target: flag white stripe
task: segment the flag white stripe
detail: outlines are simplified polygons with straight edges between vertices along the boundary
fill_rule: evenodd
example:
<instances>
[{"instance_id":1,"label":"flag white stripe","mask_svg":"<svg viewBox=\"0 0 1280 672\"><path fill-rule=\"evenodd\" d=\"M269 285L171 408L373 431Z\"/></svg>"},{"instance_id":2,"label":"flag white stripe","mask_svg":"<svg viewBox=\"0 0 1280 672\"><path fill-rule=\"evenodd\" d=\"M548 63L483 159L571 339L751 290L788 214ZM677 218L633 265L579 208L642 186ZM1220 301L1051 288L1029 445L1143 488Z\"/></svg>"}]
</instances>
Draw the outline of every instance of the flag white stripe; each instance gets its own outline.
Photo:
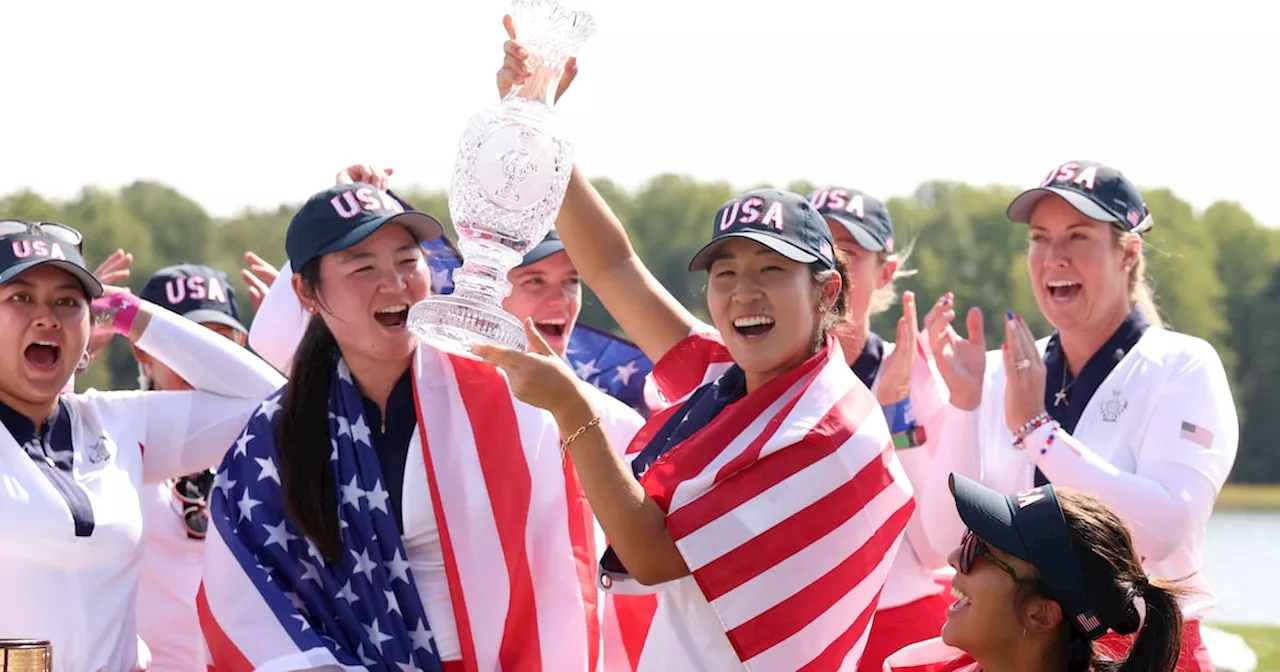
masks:
<instances>
[{"instance_id":1,"label":"flag white stripe","mask_svg":"<svg viewBox=\"0 0 1280 672\"><path fill-rule=\"evenodd\" d=\"M744 452L761 434L774 416L779 413L796 391L805 382L803 379L776 400L741 432L730 441L698 475L680 483L671 497L669 513L677 511L713 491L716 476L723 467Z\"/></svg>"},{"instance_id":2,"label":"flag white stripe","mask_svg":"<svg viewBox=\"0 0 1280 672\"><path fill-rule=\"evenodd\" d=\"M205 556L203 580L210 613L228 639L256 669L300 669L281 667L285 663L298 660L300 654L296 644L280 622L221 537L215 524L211 521L204 544ZM315 661L312 666L339 664L328 650L315 649L307 653L307 660Z\"/></svg>"},{"instance_id":3,"label":"flag white stripe","mask_svg":"<svg viewBox=\"0 0 1280 672\"><path fill-rule=\"evenodd\" d=\"M852 479L869 462L882 459L879 452L871 453L871 442L855 434L847 443L856 443L853 449L836 451L767 489L683 538L677 544L691 569L697 569L729 553L826 496Z\"/></svg>"},{"instance_id":4,"label":"flag white stripe","mask_svg":"<svg viewBox=\"0 0 1280 672\"><path fill-rule=\"evenodd\" d=\"M543 671L588 669L588 654L585 604L582 598L583 587L576 570L570 533L563 463L560 454L559 437L547 420L546 412L516 400L514 406L531 478L533 503L530 507L525 540L531 575L536 587L534 595L538 617L538 633ZM599 592L593 581L589 589Z\"/></svg>"},{"instance_id":5,"label":"flag white stripe","mask_svg":"<svg viewBox=\"0 0 1280 672\"><path fill-rule=\"evenodd\" d=\"M510 589L510 581L486 483L483 479L475 440L453 369L443 354L425 346L418 349L418 392L432 460L465 603L479 669L497 669ZM409 450L422 450L419 437L415 435Z\"/></svg>"},{"instance_id":6,"label":"flag white stripe","mask_svg":"<svg viewBox=\"0 0 1280 672\"><path fill-rule=\"evenodd\" d=\"M769 670L796 669L819 655L850 627L849 615L860 615L876 598L887 578L898 545L896 541L890 553L886 554L870 574L852 590L834 603L831 608L810 622L790 637L747 661L749 670ZM838 670L854 670L865 648L867 637L872 627L869 620L859 639L846 656Z\"/></svg>"},{"instance_id":7,"label":"flag white stripe","mask_svg":"<svg viewBox=\"0 0 1280 672\"><path fill-rule=\"evenodd\" d=\"M872 499L867 505L839 527L734 589L711 602L726 619L726 628L735 628L798 593L856 553L883 525L888 518L910 500L910 495L899 488L889 487Z\"/></svg>"}]
</instances>

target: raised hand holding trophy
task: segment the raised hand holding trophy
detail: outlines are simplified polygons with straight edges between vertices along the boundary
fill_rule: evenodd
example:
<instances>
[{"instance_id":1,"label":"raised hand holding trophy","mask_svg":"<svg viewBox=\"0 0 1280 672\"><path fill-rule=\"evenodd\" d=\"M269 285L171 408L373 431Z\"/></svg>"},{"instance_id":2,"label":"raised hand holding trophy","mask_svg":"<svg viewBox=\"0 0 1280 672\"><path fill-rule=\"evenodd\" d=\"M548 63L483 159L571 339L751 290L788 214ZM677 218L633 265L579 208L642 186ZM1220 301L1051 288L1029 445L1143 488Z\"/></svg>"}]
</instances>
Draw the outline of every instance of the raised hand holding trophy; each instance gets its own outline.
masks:
<instances>
[{"instance_id":1,"label":"raised hand holding trophy","mask_svg":"<svg viewBox=\"0 0 1280 672\"><path fill-rule=\"evenodd\" d=\"M431 296L411 308L407 327L425 343L444 351L474 358L470 347L484 342L526 352L528 346L521 322L503 310L500 303L512 291L506 275L552 228L567 189L573 165L573 147L551 131L554 99L566 62L595 31L593 18L582 12L569 11L552 0L513 0L512 16L522 46L530 53L531 76L505 96L499 105L471 118L461 139L449 199L450 210L464 264L453 273L454 293Z\"/></svg>"}]
</instances>

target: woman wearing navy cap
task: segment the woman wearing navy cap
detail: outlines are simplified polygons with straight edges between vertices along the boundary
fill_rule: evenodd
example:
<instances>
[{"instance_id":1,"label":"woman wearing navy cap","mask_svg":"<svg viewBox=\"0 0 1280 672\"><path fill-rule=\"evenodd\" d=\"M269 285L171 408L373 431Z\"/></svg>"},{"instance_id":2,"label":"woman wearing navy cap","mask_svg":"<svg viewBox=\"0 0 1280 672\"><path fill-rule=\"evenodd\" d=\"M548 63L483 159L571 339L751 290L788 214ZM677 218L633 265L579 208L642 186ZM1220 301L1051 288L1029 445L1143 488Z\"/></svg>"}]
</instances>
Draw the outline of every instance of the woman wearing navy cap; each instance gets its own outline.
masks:
<instances>
[{"instance_id":1,"label":"woman wearing navy cap","mask_svg":"<svg viewBox=\"0 0 1280 672\"><path fill-rule=\"evenodd\" d=\"M1181 609L1177 601L1178 589L1146 576L1127 527L1117 514L1094 496L1049 484L1007 497L962 476L952 476L949 484L957 513L966 528L959 547L950 553L949 562L956 570L952 592L958 600L950 609L939 640L910 646L888 658L884 669L894 672L1060 671L1075 672L1173 672L1178 659L1182 629ZM1115 657L1093 643L1109 631L1136 635L1135 644L1127 656Z\"/></svg>"},{"instance_id":2,"label":"woman wearing navy cap","mask_svg":"<svg viewBox=\"0 0 1280 672\"><path fill-rule=\"evenodd\" d=\"M0 610L0 639L30 638L51 642L55 671L137 670L148 666L148 652L138 639L134 602L139 580L143 518L139 503L142 486L196 471L216 463L266 395L283 381L270 366L208 330L119 289L105 290L83 263L80 233L61 224L6 220L0 223L0 369L7 373L0 377L0 482L0 569L7 608ZM135 345L191 382L195 392L91 392L59 395L85 352L93 330L126 335Z\"/></svg>"},{"instance_id":3,"label":"woman wearing navy cap","mask_svg":"<svg viewBox=\"0 0 1280 672\"><path fill-rule=\"evenodd\" d=\"M1186 627L1179 670L1213 670L1199 633L1199 622L1216 603L1201 574L1206 528L1215 500L1235 460L1239 424L1224 368L1214 348L1203 340L1163 328L1146 280L1143 237L1154 221L1136 187L1116 169L1081 160L1056 167L1039 186L1022 193L1009 205L1009 219L1029 226L1028 269L1037 303L1056 333L1037 342L1020 316L1006 314L1003 350L986 353L980 310L969 310L966 339L950 326L956 314L948 293L925 318L938 368L951 391L946 433L939 442L929 487L922 488L921 503L931 540L938 549L958 539L963 528L947 500L945 486L947 473L961 473L1008 494L1048 482L1097 495L1128 522L1144 566L1153 577L1184 580L1189 593L1181 600ZM1121 650L1128 640L1112 635L1102 642Z\"/></svg>"},{"instance_id":4,"label":"woman wearing navy cap","mask_svg":"<svg viewBox=\"0 0 1280 672\"><path fill-rule=\"evenodd\" d=\"M161 672L206 671L205 646L194 604L202 575L204 549L202 542L207 529L207 498L214 474L211 468L169 479L140 491L144 525L144 549L137 601L138 631L152 654L152 669ZM235 290L225 272L202 265L184 264L159 269L144 285L138 296L200 325L243 347L247 338L247 330L240 321ZM165 391L193 390L191 383L163 362L134 346L134 355L139 367L139 389Z\"/></svg>"},{"instance_id":5,"label":"woman wearing navy cap","mask_svg":"<svg viewBox=\"0 0 1280 672\"><path fill-rule=\"evenodd\" d=\"M912 509L910 487L891 448L887 424L873 396L851 371L830 331L845 318L846 267L837 257L826 222L801 195L759 189L730 200L716 213L709 242L691 261L689 270L708 272L707 304L715 327L702 324L659 284L634 254L624 229L586 179L575 168L556 226L576 266L626 332L655 364L655 379L673 405L655 415L634 440L644 448L628 467L603 433L590 394L527 322L532 354L478 346L475 351L507 371L517 396L552 411L564 439L562 450L577 472L611 546L601 563L601 586L617 593L661 585L662 596L639 661L639 670L799 669L849 669L858 660L878 595ZM529 75L509 21L505 63L497 78L501 92Z\"/></svg>"},{"instance_id":6,"label":"woman wearing navy cap","mask_svg":"<svg viewBox=\"0 0 1280 672\"><path fill-rule=\"evenodd\" d=\"M309 198L291 221L286 239L287 256L299 271L276 278L251 329L250 344L286 352L290 383L270 400L278 412L254 419L220 468L212 496L201 612L203 630L217 670L350 668L444 670L598 670L601 642L590 508L560 456L558 431L549 413L515 400L502 373L481 361L449 355L419 343L405 325L409 308L429 294L431 276L421 244L442 235L439 221L421 212L407 212L390 194L372 184L347 181ZM308 315L300 344L289 326L299 311Z\"/></svg>"},{"instance_id":7,"label":"woman wearing navy cap","mask_svg":"<svg viewBox=\"0 0 1280 672\"><path fill-rule=\"evenodd\" d=\"M897 321L896 342L887 342L869 329L871 317L889 309L897 298L893 280L915 274L903 266L910 253L896 250L892 217L881 201L859 190L832 186L815 191L808 199L829 224L835 245L848 257L850 282L845 294L851 316L837 332L847 362L861 381L871 389L885 413L899 458L917 493L926 484L934 445L929 438L942 434L947 405L945 385L919 340L914 293L902 294L902 315ZM950 602L936 576L945 565L945 555L934 551L925 531L920 510L912 515L903 545L895 557L858 670L865 672L879 672L886 656L911 643L937 637Z\"/></svg>"}]
</instances>

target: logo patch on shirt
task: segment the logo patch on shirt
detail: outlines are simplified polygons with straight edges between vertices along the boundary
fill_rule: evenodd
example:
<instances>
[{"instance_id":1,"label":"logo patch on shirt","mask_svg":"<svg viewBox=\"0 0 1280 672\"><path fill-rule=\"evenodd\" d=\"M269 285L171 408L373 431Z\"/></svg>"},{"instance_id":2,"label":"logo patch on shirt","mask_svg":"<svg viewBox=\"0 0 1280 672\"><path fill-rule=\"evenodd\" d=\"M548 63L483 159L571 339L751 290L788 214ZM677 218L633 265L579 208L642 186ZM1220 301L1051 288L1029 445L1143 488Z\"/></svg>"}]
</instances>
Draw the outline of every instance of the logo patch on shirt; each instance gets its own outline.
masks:
<instances>
[{"instance_id":1,"label":"logo patch on shirt","mask_svg":"<svg viewBox=\"0 0 1280 672\"><path fill-rule=\"evenodd\" d=\"M101 464L107 462L111 457L111 453L107 445L107 440L105 436L100 436L87 453L88 459L92 464Z\"/></svg>"},{"instance_id":2,"label":"logo patch on shirt","mask_svg":"<svg viewBox=\"0 0 1280 672\"><path fill-rule=\"evenodd\" d=\"M1112 390L1112 398L1101 404L1101 411L1102 419L1106 422L1116 422L1127 407L1127 400L1121 396L1122 390Z\"/></svg>"}]
</instances>

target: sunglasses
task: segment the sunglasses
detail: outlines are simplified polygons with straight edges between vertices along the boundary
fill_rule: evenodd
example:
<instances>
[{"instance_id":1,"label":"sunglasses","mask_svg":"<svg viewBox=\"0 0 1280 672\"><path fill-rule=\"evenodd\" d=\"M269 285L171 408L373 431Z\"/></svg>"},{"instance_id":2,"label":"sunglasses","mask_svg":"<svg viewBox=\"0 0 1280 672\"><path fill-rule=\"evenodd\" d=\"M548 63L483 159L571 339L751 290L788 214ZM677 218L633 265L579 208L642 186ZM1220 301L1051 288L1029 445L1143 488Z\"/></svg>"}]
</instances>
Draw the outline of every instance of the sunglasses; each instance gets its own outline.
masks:
<instances>
[{"instance_id":1,"label":"sunglasses","mask_svg":"<svg viewBox=\"0 0 1280 672\"><path fill-rule=\"evenodd\" d=\"M0 220L0 237L27 234L39 235L54 239L59 242L75 247L77 251L83 253L82 245L83 237L81 233L70 227L59 223L18 220Z\"/></svg>"},{"instance_id":2,"label":"sunglasses","mask_svg":"<svg viewBox=\"0 0 1280 672\"><path fill-rule=\"evenodd\" d=\"M960 556L957 569L962 574L969 574L979 556L1008 574L1015 583L1038 582L1036 578L1018 576L1014 568L991 553L988 545L977 537L972 531L966 530L961 542Z\"/></svg>"},{"instance_id":3,"label":"sunglasses","mask_svg":"<svg viewBox=\"0 0 1280 672\"><path fill-rule=\"evenodd\" d=\"M182 507L179 513L185 526L188 537L192 539L203 539L207 536L208 521L208 497L215 475L210 469L181 477L175 482L172 490L174 498Z\"/></svg>"}]
</instances>

